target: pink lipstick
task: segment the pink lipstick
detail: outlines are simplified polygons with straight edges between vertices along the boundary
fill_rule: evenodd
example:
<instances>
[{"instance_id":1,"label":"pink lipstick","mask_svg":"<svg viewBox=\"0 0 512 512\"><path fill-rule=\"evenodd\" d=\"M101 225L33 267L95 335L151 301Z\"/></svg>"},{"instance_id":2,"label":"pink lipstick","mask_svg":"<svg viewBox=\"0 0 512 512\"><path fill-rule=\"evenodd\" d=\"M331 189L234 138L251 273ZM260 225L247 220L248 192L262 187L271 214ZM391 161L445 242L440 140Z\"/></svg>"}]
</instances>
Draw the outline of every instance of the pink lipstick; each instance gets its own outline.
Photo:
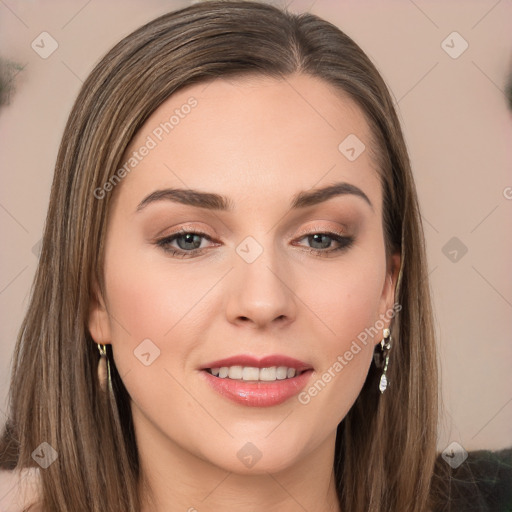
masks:
<instances>
[{"instance_id":1,"label":"pink lipstick","mask_svg":"<svg viewBox=\"0 0 512 512\"><path fill-rule=\"evenodd\" d=\"M210 387L223 396L239 404L255 407L267 407L281 404L301 391L305 386L313 371L312 366L302 361L283 355L272 355L259 358L248 355L238 355L208 363L200 368L202 376Z\"/></svg>"}]
</instances>

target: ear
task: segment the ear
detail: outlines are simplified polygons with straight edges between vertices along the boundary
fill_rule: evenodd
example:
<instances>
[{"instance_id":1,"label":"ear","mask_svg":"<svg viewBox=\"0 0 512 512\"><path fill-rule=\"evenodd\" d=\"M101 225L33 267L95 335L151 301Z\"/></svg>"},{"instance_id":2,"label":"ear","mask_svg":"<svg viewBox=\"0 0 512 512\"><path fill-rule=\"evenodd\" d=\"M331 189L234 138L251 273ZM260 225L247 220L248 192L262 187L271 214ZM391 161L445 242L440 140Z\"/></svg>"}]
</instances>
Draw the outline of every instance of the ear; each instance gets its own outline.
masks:
<instances>
[{"instance_id":1,"label":"ear","mask_svg":"<svg viewBox=\"0 0 512 512\"><path fill-rule=\"evenodd\" d=\"M396 307L394 307L395 301L395 291L399 275L401 263L401 254L398 252L392 254L389 260L387 269L385 282L383 287L380 304L380 318L385 323L385 327L389 328L392 319L396 311ZM377 342L381 342L379 338Z\"/></svg>"},{"instance_id":2,"label":"ear","mask_svg":"<svg viewBox=\"0 0 512 512\"><path fill-rule=\"evenodd\" d=\"M105 302L96 280L95 280L92 287L92 295L90 299L89 306L88 328L91 335L95 342L99 344L107 344L111 343L111 338L110 321Z\"/></svg>"}]
</instances>

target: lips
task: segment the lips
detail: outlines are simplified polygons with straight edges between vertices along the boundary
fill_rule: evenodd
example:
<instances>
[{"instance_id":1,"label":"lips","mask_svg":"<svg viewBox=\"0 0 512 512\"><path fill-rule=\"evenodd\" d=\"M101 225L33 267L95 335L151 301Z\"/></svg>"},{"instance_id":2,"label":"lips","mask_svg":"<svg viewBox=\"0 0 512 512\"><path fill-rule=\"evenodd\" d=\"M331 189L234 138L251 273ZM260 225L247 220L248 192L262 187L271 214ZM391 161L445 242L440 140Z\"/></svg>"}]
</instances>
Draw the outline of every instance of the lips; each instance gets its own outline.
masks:
<instances>
[{"instance_id":1,"label":"lips","mask_svg":"<svg viewBox=\"0 0 512 512\"><path fill-rule=\"evenodd\" d=\"M201 367L200 377L205 380L209 387L225 398L238 404L254 407L266 407L278 405L288 400L299 393L306 385L314 371L312 366L302 361L283 355L272 355L259 358L247 355L239 355L228 358L209 362ZM218 374L219 369L235 367L252 370L263 369L287 368L292 376L267 382L260 380L237 380L229 378L222 378L212 373L212 369Z\"/></svg>"}]
</instances>

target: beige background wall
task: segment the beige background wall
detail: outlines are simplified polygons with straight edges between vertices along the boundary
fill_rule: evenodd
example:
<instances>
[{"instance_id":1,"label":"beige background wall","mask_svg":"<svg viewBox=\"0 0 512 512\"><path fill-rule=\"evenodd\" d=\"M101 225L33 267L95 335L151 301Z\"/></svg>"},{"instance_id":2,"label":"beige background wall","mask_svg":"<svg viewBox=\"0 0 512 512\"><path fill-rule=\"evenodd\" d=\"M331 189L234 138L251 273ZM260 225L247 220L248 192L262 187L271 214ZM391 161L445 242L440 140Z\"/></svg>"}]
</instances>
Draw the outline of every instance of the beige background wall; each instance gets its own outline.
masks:
<instances>
[{"instance_id":1,"label":"beige background wall","mask_svg":"<svg viewBox=\"0 0 512 512\"><path fill-rule=\"evenodd\" d=\"M308 10L331 21L356 40L375 62L391 89L397 103L413 165L425 223L431 282L435 305L442 366L442 386L445 409L439 444L441 450L454 440L469 450L481 448L497 449L512 445L512 117L504 93L507 75L512 68L512 4L511 0L440 1L383 1L287 0L292 11ZM0 56L25 66L15 77L16 90L9 105L0 109L0 230L2 242L0 277L0 424L4 424L10 364L15 338L24 314L37 261L37 249L46 213L54 163L64 124L80 85L99 58L118 40L143 23L163 13L191 2L183 0L113 1L0 0ZM40 43L40 33L48 32L59 47L44 60L31 47L32 40Z\"/></svg>"}]
</instances>

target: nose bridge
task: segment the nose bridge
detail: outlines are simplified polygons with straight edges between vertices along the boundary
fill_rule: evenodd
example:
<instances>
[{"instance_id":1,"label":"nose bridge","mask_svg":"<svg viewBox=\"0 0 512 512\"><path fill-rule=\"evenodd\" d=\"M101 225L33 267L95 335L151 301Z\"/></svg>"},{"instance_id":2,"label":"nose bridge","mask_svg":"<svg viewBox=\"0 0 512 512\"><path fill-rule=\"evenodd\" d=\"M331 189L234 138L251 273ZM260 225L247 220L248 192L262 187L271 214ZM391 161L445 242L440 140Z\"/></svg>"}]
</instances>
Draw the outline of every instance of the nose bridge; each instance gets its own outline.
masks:
<instances>
[{"instance_id":1,"label":"nose bridge","mask_svg":"<svg viewBox=\"0 0 512 512\"><path fill-rule=\"evenodd\" d=\"M295 313L294 297L287 282L290 278L290 272L285 270L286 265L278 251L274 246L271 236L260 235L258 240L252 236L246 237L236 248L234 265L235 269L232 276L232 287L227 313L230 321L244 320L262 326L277 319L284 319L293 320Z\"/></svg>"}]
</instances>

